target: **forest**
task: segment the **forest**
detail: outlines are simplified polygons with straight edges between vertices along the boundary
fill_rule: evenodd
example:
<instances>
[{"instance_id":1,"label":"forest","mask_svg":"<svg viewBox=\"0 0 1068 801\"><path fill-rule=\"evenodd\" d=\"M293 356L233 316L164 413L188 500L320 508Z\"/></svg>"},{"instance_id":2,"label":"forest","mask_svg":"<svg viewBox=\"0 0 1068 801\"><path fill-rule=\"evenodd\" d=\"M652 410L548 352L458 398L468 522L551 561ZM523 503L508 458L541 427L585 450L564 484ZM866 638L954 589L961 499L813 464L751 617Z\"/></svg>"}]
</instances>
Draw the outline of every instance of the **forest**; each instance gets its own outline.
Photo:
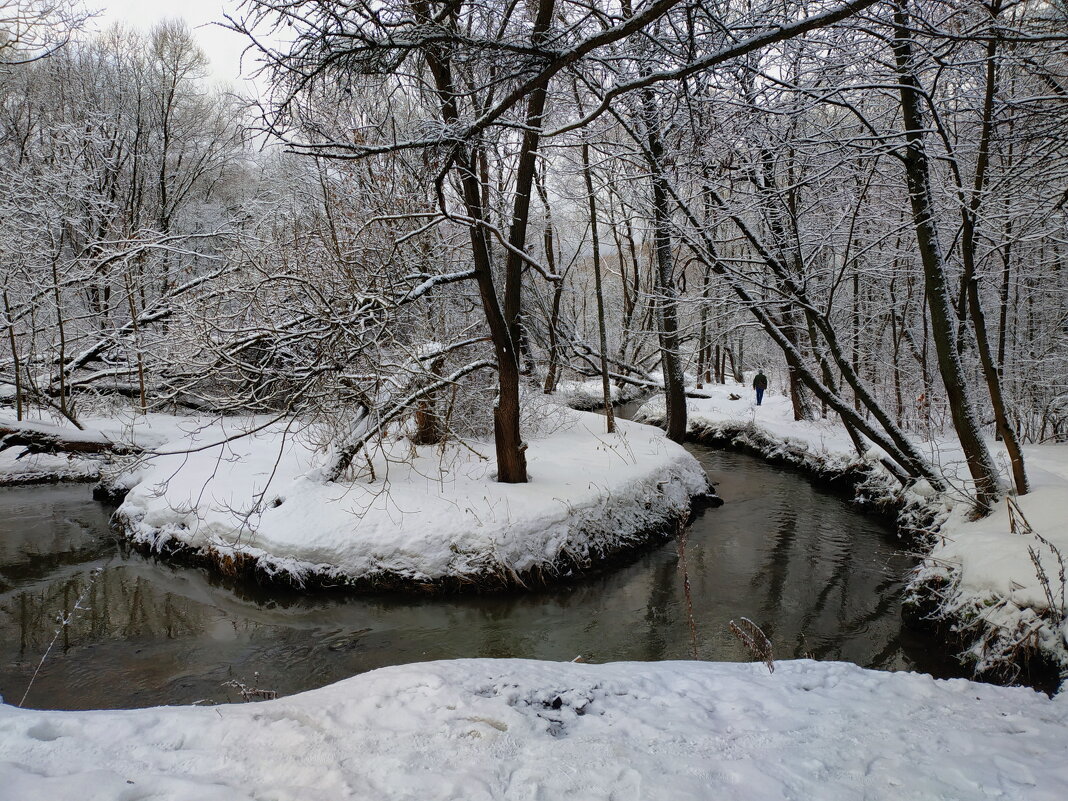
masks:
<instances>
[{"instance_id":1,"label":"forest","mask_svg":"<svg viewBox=\"0 0 1068 801\"><path fill-rule=\"evenodd\" d=\"M150 28L94 24L94 10L78 0L0 0L0 485L92 480L124 548L234 582L243 610L255 593L349 590L434 597L572 586L667 542L681 579L668 590L679 640L639 658L713 660L690 675L674 661L638 674L534 663L514 670L530 696L499 709L501 678L491 660L427 663L441 702L403 700L422 674L338 669L347 716L366 686L425 724L470 689L490 739L525 705L537 711L507 725L560 736L615 691L546 688L649 680L687 733L679 693L712 698L726 685L753 704L763 691L719 662L692 570L713 560L700 515L751 491L727 474L750 469L700 449L744 450L844 490L854 509L887 517L913 562L893 567L892 607L983 680L1054 690L1068 672L1068 294L1068 4L1061 0L249 0L222 4L215 24L241 40L244 83L221 81L180 9ZM111 625L91 611L128 593L91 572L34 596L7 573L0 536L0 630L22 633L9 679L0 665L0 693L25 702L54 645L82 625L88 638ZM817 591L782 677L783 705L823 679L844 688L831 705L846 734L864 731L863 712L894 718L881 681L823 658L941 674L921 661L858 657L804 640L856 567L839 560L832 575L782 579ZM726 638L778 681L769 632L794 625L786 602L753 623L742 592ZM896 777L923 761L912 789L955 797L1018 774L1000 767L968 789L935 781L941 763L901 745ZM944 719L892 723L900 745L919 729L950 732L971 714L946 695ZM647 797L707 798L684 783L650 790L651 775L682 770L675 762L639 767ZM992 750L1018 689L986 688ZM818 778L795 785L737 798L822 797ZM1068 779L1046 756L1037 783L1055 796ZM483 647L445 656L573 657ZM596 797L591 782L548 790L549 797ZM0 707L0 743L26 719ZM61 604L60 631L26 635ZM902 703L931 713L918 677ZM279 694L231 679L245 701ZM247 715L219 737L258 736ZM292 720L320 702L293 695ZM393 785L350 797L406 797ZM802 501L775 536L790 541ZM779 580L770 560L750 581ZM1049 751L1065 738L1032 730ZM972 752L950 744L946 765Z\"/></svg>"},{"instance_id":2,"label":"forest","mask_svg":"<svg viewBox=\"0 0 1068 801\"><path fill-rule=\"evenodd\" d=\"M519 413L521 392L552 391L563 376L603 377L606 384L665 387L672 439L685 433L684 372L710 384L761 365L781 369L796 420L837 415L861 449L876 443L903 476L939 481L937 466L910 444L909 435L952 430L963 446L976 499L985 504L998 492L997 466L981 435L990 430L1006 444L1018 493L1028 486L1019 443L1061 441L1068 435L1065 111L1064 12L1056 4L999 3L811 4L606 3L421 4L247 3L228 24L246 31L271 90L258 109L210 83L194 34L180 23L162 23L147 36L118 28L21 64L13 47L0 79L5 345L0 375L17 406L47 405L72 422L97 399L121 396L147 410L183 405L219 413L265 412L329 421L342 463L360 448L369 412L382 422L423 409L421 440L493 431L501 481L525 481Z\"/></svg>"}]
</instances>

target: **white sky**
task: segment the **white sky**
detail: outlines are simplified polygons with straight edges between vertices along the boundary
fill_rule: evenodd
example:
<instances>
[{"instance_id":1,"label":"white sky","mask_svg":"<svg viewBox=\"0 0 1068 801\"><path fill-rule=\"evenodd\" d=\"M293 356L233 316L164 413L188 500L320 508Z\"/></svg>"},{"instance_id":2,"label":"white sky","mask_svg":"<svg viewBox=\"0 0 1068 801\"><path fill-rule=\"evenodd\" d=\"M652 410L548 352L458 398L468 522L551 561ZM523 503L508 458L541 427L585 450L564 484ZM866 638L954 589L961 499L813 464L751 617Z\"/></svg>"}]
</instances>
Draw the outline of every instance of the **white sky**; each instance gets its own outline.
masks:
<instances>
[{"instance_id":1,"label":"white sky","mask_svg":"<svg viewBox=\"0 0 1068 801\"><path fill-rule=\"evenodd\" d=\"M117 22L146 31L157 21L167 18L184 18L191 27L200 46L211 61L211 70L217 80L231 83L237 89L246 83L241 74L241 54L248 42L244 37L210 23L223 20L223 13L235 13L240 0L126 0L87 0L86 6L91 9L96 8L101 11L91 25L102 31ZM245 78L256 66L250 57L246 57L244 70Z\"/></svg>"}]
</instances>

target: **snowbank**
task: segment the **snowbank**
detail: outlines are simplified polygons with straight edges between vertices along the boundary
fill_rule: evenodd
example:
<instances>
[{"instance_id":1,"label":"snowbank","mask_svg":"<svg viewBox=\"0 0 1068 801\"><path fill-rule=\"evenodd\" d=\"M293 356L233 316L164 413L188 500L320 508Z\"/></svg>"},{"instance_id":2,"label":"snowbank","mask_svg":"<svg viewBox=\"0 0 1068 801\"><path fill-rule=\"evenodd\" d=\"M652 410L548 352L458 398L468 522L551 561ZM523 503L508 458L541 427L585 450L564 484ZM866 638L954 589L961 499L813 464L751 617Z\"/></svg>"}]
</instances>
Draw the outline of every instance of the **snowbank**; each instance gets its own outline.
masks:
<instances>
[{"instance_id":1,"label":"snowbank","mask_svg":"<svg viewBox=\"0 0 1068 801\"><path fill-rule=\"evenodd\" d=\"M360 473L345 483L328 483L317 477L328 456L314 448L306 434L277 423L248 436L218 444L260 421L224 420L203 426L169 442L139 472L115 519L128 538L146 548L194 553L224 570L250 570L258 575L299 585L341 583L377 588L418 585L456 587L477 582L479 586L507 586L552 579L587 568L666 531L688 514L691 498L707 489L705 473L694 458L655 428L622 421L616 434L604 435L604 417L561 409L557 430L530 440L527 454L530 482L520 486L495 482L492 442L417 447L402 438L369 455L372 469L358 459Z\"/></svg>"},{"instance_id":2,"label":"snowbank","mask_svg":"<svg viewBox=\"0 0 1068 801\"><path fill-rule=\"evenodd\" d=\"M1053 659L1063 671L1068 670L1068 633L1066 573L1068 569L1068 444L1025 447L1025 460L1032 489L1027 495L1000 504L991 516L971 521L966 509L958 506L940 528L938 539L917 574L918 585L937 588L941 606L958 620L958 628L972 639L970 652L979 670L997 670L1035 648Z\"/></svg>"},{"instance_id":3,"label":"snowbank","mask_svg":"<svg viewBox=\"0 0 1068 801\"><path fill-rule=\"evenodd\" d=\"M7 486L64 481L94 481L99 479L102 460L98 458L72 457L47 453L30 453L21 445L12 445L7 435L16 435L21 432L35 433L48 437L62 437L69 441L100 444L108 441L96 431L81 432L71 426L65 427L38 421L17 421L14 416L0 415L0 443L4 446L0 453L0 486Z\"/></svg>"},{"instance_id":4,"label":"snowbank","mask_svg":"<svg viewBox=\"0 0 1068 801\"><path fill-rule=\"evenodd\" d=\"M79 416L85 430L78 430L68 421L48 412L33 411L46 415L52 419L16 421L14 411L9 409L0 416L0 429L34 432L55 437L69 443L114 444L147 448L155 447L181 434L185 427L196 423L194 418L155 413L143 417L124 410L111 416L91 415ZM27 453L23 446L13 446L0 451L0 486L64 482L98 482L114 459L111 453Z\"/></svg>"},{"instance_id":5,"label":"snowbank","mask_svg":"<svg viewBox=\"0 0 1068 801\"><path fill-rule=\"evenodd\" d=\"M28 454L19 459L22 448L10 448L0 452L0 486L14 486L28 484L54 483L63 481L84 482L91 482L99 480L103 463L101 459L71 457L47 454Z\"/></svg>"},{"instance_id":6,"label":"snowbank","mask_svg":"<svg viewBox=\"0 0 1068 801\"><path fill-rule=\"evenodd\" d=\"M780 662L771 676L763 665L681 662L589 665L508 660L456 660L380 669L321 689L275 701L227 706L84 712L37 712L0 706L0 785L6 798L64 800L164 798L174 801L393 799L583 799L766 801L792 799L895 801L986 798L1055 801L1068 797L1068 699L960 680L938 681L919 674L873 672L846 663Z\"/></svg>"},{"instance_id":7,"label":"snowbank","mask_svg":"<svg viewBox=\"0 0 1068 801\"><path fill-rule=\"evenodd\" d=\"M828 481L853 489L855 503L875 511L897 515L902 528L914 528L930 521L926 484L904 493L899 481L880 463L885 454L879 447L872 447L862 456L858 455L844 428L836 419L795 421L790 400L782 395L765 395L761 407L756 407L754 392L736 384L706 385L701 391L691 387L687 401L688 431L697 441L725 444L759 454L770 462L792 465ZM662 425L666 417L663 395L659 395L644 403L635 415L635 420Z\"/></svg>"}]
</instances>

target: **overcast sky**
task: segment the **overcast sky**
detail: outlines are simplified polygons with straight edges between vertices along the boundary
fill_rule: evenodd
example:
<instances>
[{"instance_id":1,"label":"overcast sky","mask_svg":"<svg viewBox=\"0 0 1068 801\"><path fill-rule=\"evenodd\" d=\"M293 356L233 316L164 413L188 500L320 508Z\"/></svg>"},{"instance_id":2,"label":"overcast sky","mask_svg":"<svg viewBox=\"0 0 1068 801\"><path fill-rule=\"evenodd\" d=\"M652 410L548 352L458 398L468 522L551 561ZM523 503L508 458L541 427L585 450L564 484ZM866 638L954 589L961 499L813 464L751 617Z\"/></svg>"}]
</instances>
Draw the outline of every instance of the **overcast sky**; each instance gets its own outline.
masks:
<instances>
[{"instance_id":1,"label":"overcast sky","mask_svg":"<svg viewBox=\"0 0 1068 801\"><path fill-rule=\"evenodd\" d=\"M118 21L146 32L156 22L165 18L184 18L194 31L196 39L211 61L212 72L218 80L232 83L237 87L241 85L240 56L247 42L245 38L211 23L223 20L223 13L236 11L239 0L110 0L90 0L86 4L88 8L98 7L103 10L93 23L101 31ZM245 76L253 69L256 65L246 58Z\"/></svg>"}]
</instances>

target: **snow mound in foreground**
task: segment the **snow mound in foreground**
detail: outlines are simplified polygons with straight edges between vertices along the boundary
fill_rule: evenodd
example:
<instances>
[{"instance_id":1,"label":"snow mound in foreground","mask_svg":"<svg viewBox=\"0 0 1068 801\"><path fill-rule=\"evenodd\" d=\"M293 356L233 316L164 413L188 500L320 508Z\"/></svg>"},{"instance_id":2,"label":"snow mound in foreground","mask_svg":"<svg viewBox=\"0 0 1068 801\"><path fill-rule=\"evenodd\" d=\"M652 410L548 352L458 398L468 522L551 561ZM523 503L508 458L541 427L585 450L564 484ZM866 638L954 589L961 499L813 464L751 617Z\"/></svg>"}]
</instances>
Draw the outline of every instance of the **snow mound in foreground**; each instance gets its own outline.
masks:
<instances>
[{"instance_id":1,"label":"snow mound in foreground","mask_svg":"<svg viewBox=\"0 0 1068 801\"><path fill-rule=\"evenodd\" d=\"M419 799L640 799L644 801L814 799L825 801L996 798L1058 801L1068 796L1068 767L1063 758L1068 738L1068 702L1021 688L1004 688L962 680L936 681L925 675L870 671L846 663L780 662L771 676L763 665L680 662L589 665L508 660L458 660L385 668L287 699L243 705L86 712L42 712L0 707L0 785L11 799L167 798L173 801L236 801L240 799Z\"/></svg>"},{"instance_id":2,"label":"snow mound in foreground","mask_svg":"<svg viewBox=\"0 0 1068 801\"><path fill-rule=\"evenodd\" d=\"M654 428L620 420L618 432L607 436L601 416L561 410L563 422L554 432L530 441L527 457L531 482L511 486L494 481L493 443L418 447L400 439L369 455L373 470L360 463L361 474L346 483L329 483L316 478L327 456L280 424L268 426L255 434L218 444L234 433L234 421L217 423L171 442L147 465L116 515L121 528L133 542L158 550L176 547L209 555L221 567L252 561L259 572L299 584L311 579L388 586L446 581L512 583L587 567L624 548L638 545L688 513L691 498L707 490L706 474L693 457Z\"/></svg>"}]
</instances>

